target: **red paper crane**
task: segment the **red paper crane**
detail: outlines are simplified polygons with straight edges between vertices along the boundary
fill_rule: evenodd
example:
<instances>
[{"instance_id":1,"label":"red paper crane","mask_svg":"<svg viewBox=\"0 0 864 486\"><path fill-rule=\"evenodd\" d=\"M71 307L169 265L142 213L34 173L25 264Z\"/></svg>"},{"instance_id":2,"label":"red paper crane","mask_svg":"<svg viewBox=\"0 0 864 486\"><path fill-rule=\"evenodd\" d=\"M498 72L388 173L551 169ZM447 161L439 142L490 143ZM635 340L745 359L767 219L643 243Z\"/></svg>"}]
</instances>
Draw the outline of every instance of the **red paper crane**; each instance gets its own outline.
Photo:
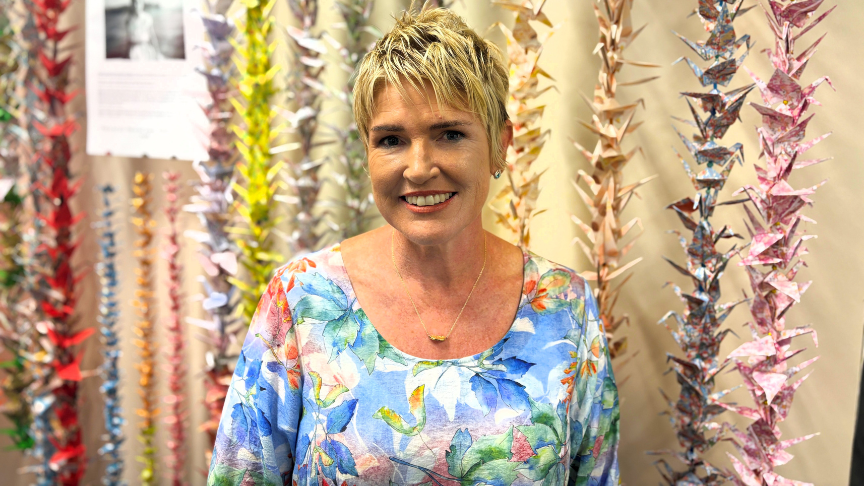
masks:
<instances>
[{"instance_id":1,"label":"red paper crane","mask_svg":"<svg viewBox=\"0 0 864 486\"><path fill-rule=\"evenodd\" d=\"M45 321L36 325L44 351L33 358L35 368L34 401L41 405L34 408L34 454L40 463L36 468L37 484L78 485L85 471L86 457L77 411L78 382L90 373L80 370L82 347L94 329L78 329L76 324L77 284L83 276L71 263L78 244L73 235L76 224L85 216L73 213L70 202L81 186L81 182L71 182L71 160L73 155L69 139L79 126L67 106L77 93L68 89L69 69L74 61L72 56L65 55L59 45L69 31L56 28L64 18L70 1L35 0L27 5L36 28L26 39L39 62L32 68L27 80L30 89L37 99L35 109L26 110L26 122L37 135L31 138L34 143L30 169L33 205L37 210L35 221L36 233L39 243L27 267L34 289L33 295Z\"/></svg>"}]
</instances>

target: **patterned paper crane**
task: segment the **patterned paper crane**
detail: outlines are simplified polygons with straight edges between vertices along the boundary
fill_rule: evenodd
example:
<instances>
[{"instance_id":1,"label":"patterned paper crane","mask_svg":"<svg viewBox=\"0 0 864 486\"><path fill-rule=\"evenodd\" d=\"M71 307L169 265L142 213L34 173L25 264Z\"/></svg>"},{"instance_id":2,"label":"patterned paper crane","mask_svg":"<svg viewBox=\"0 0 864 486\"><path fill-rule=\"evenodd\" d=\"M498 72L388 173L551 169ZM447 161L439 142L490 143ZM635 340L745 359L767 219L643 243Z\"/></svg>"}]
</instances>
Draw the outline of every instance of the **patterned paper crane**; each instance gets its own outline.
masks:
<instances>
[{"instance_id":1,"label":"patterned paper crane","mask_svg":"<svg viewBox=\"0 0 864 486\"><path fill-rule=\"evenodd\" d=\"M802 223L814 222L802 214L803 209L813 203L810 198L818 186L795 188L788 182L793 171L817 164L828 159L803 159L802 155L830 134L807 141L804 132L814 116L807 111L820 103L813 97L817 88L824 83L831 84L827 76L804 85L800 79L824 35L800 53L796 53L796 41L823 21L834 8L811 20L825 0L771 1L765 13L775 40L774 49L766 50L775 70L767 81L750 72L761 93L763 104L750 103L762 117L762 126L757 128L764 165L756 167L757 184L744 186L739 192L747 195L752 206L745 206L751 239L747 254L739 264L747 269L753 294L749 307L753 319L748 323L753 339L733 351L730 355L754 403L753 407L721 404L726 408L754 421L743 432L731 425L739 458L729 455L736 473L735 482L738 486L801 485L806 483L786 479L775 472L775 468L789 462L794 457L785 450L817 434L782 441L779 424L788 417L794 394L809 375L789 381L819 358L815 357L793 366L787 360L802 353L804 348L792 349L792 339L809 333L816 343L816 332L810 327L787 328L786 321L787 312L799 301L812 282L795 282L807 251L805 243L816 235L805 235Z\"/></svg>"},{"instance_id":2,"label":"patterned paper crane","mask_svg":"<svg viewBox=\"0 0 864 486\"><path fill-rule=\"evenodd\" d=\"M628 60L624 56L624 50L632 44L644 27L634 31L632 26L631 11L633 0L595 0L593 7L599 26L599 41L594 51L601 59L598 82L595 86L593 99L584 98L593 113L591 122L580 122L599 138L592 153L574 141L576 147L592 166L592 174L579 170L580 181L587 187L587 192L574 180L574 186L591 214L591 224L586 224L574 215L572 219L586 235L588 243L578 238L574 240L587 256L593 270L582 275L589 280L597 281L595 291L601 318L610 343L609 350L612 358L620 356L627 348L626 337L615 337L620 326L629 321L626 314L619 318L614 315L614 309L621 288L629 276L613 287L612 281L623 275L640 261L641 257L625 263L623 261L635 243L637 235L625 243L625 237L641 222L638 217L622 225L621 215L638 188L654 177L624 185L624 169L639 149L624 150L622 144L625 137L637 129L642 122L632 122L642 99L623 105L617 98L618 87L639 85L657 78L650 77L628 82L618 82L618 75L624 66L653 67L658 65Z\"/></svg>"},{"instance_id":3,"label":"patterned paper crane","mask_svg":"<svg viewBox=\"0 0 864 486\"><path fill-rule=\"evenodd\" d=\"M201 180L195 185L196 193L184 210L197 216L204 231L186 231L185 234L199 243L198 258L203 274L197 278L205 290L198 300L206 315L205 319L187 318L187 322L203 330L197 337L208 345L204 368L205 408L208 415L198 429L208 434L209 442L205 452L208 465L237 356L235 349L244 326L237 317L238 290L231 280L237 277L239 248L229 232L234 214L234 170L239 158L235 136L229 127L236 112L231 100L236 72L232 58L235 52L233 37L236 29L232 20L226 16L231 1L221 0L208 4L208 12L200 14L209 39L203 49L204 65L197 70L207 79L210 102L203 107L210 124L208 161L196 161L193 165Z\"/></svg>"},{"instance_id":4,"label":"patterned paper crane","mask_svg":"<svg viewBox=\"0 0 864 486\"><path fill-rule=\"evenodd\" d=\"M724 482L728 474L704 460L703 455L724 437L715 418L724 410L716 401L727 392L714 393L715 377L725 366L718 357L720 344L730 329L719 329L738 302L720 303L720 280L731 257L739 252L734 245L724 252L716 246L721 240L739 236L727 227L715 230L710 220L718 204L719 195L736 161L743 164L743 144L725 146L717 143L737 120L747 94L753 89L752 85L726 91L719 89L729 85L749 52L750 42L748 34L737 38L733 23L745 10L743 1L699 0L697 14L709 34L708 40L695 42L679 36L702 60L711 63L704 71L695 61L683 57L703 87L711 88L709 92L684 92L694 121L685 121L696 132L691 138L678 134L698 168L694 168L679 155L684 168L697 191L695 198L686 198L669 205L692 236L689 240L676 231L687 256L685 267L668 260L676 270L691 280L694 288L689 293L675 286L675 292L686 306L682 315L672 310L661 319L682 351L683 357L671 353L667 356L681 389L677 401L673 401L664 394L669 406L668 414L682 450L655 452L673 455L685 468L677 471L664 460L658 460L658 468L667 484L715 485ZM678 327L669 326L672 320Z\"/></svg>"}]
</instances>

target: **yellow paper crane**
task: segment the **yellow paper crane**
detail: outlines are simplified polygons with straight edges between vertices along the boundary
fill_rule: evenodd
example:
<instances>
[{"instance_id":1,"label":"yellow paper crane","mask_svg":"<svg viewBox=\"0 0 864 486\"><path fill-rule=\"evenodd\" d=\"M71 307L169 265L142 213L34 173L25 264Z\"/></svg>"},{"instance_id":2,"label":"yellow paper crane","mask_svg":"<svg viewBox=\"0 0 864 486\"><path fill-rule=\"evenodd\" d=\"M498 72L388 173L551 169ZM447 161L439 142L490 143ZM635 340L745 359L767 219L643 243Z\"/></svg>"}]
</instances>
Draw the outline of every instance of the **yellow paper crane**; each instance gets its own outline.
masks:
<instances>
[{"instance_id":1,"label":"yellow paper crane","mask_svg":"<svg viewBox=\"0 0 864 486\"><path fill-rule=\"evenodd\" d=\"M243 29L243 43L236 46L240 59L237 63L240 76L237 89L243 99L232 98L232 103L243 123L232 128L238 139L236 145L241 157L237 167L237 182L233 186L238 195L235 208L241 223L229 229L241 253L241 263L248 276L248 282L234 277L229 281L241 291L242 299L238 310L247 322L251 322L259 297L263 294L272 275L274 263L283 261L282 255L272 249L271 233L281 220L273 212L274 197L283 184L276 177L282 167L282 162L271 163L271 143L279 131L271 130L272 119L271 100L274 93L273 80L280 67L271 65L270 57L275 49L275 43L267 43L273 24L271 13L274 1L243 0L246 11Z\"/></svg>"},{"instance_id":2,"label":"yellow paper crane","mask_svg":"<svg viewBox=\"0 0 864 486\"><path fill-rule=\"evenodd\" d=\"M158 484L155 471L156 463L156 450L155 439L156 423L155 419L159 412L156 406L156 395L155 358L157 351L154 335L155 323L153 313L155 308L153 246L155 222L150 207L152 200L152 175L139 172L134 175L133 196L131 202L134 212L132 219L138 238L135 242L134 255L139 265L135 268L137 287L133 304L136 316L135 338L134 343L139 349L140 360L135 366L139 373L139 395L141 399L141 407L136 411L139 418L139 438L143 445L143 449L139 461L144 464L140 477L142 485Z\"/></svg>"}]
</instances>

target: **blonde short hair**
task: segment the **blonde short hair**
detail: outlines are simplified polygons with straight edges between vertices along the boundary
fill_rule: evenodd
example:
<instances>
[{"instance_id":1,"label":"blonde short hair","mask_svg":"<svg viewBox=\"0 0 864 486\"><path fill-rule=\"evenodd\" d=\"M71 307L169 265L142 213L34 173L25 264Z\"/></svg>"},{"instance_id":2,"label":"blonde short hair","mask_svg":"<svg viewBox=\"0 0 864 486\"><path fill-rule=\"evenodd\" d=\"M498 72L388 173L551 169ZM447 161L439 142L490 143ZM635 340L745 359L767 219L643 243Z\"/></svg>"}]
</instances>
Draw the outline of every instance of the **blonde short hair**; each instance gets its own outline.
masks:
<instances>
[{"instance_id":1,"label":"blonde short hair","mask_svg":"<svg viewBox=\"0 0 864 486\"><path fill-rule=\"evenodd\" d=\"M494 168L503 170L506 165L504 151L501 147L501 133L508 118L506 107L509 86L507 69L497 46L479 36L462 18L448 10L439 8L416 11L410 8L398 18L392 30L377 41L373 49L365 55L356 72L353 104L355 121L361 137L367 146L369 142L369 124L374 113L374 95L385 83L394 86L407 97L402 81L407 79L413 88L420 90L424 82L431 83L439 106L460 107L477 115L486 130Z\"/></svg>"}]
</instances>

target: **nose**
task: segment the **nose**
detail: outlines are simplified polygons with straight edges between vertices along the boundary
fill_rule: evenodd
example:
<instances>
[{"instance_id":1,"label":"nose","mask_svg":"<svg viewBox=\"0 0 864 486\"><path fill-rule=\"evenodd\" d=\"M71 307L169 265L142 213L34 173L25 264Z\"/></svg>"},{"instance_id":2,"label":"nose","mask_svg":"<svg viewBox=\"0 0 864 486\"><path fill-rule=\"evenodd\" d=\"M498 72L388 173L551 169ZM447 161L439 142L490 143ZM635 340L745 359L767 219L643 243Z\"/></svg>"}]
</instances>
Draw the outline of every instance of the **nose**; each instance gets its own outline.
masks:
<instances>
[{"instance_id":1,"label":"nose","mask_svg":"<svg viewBox=\"0 0 864 486\"><path fill-rule=\"evenodd\" d=\"M435 160L435 155L428 140L416 140L412 142L410 149L405 153L408 158L406 167L403 173L404 178L419 186L438 175L440 171Z\"/></svg>"}]
</instances>

